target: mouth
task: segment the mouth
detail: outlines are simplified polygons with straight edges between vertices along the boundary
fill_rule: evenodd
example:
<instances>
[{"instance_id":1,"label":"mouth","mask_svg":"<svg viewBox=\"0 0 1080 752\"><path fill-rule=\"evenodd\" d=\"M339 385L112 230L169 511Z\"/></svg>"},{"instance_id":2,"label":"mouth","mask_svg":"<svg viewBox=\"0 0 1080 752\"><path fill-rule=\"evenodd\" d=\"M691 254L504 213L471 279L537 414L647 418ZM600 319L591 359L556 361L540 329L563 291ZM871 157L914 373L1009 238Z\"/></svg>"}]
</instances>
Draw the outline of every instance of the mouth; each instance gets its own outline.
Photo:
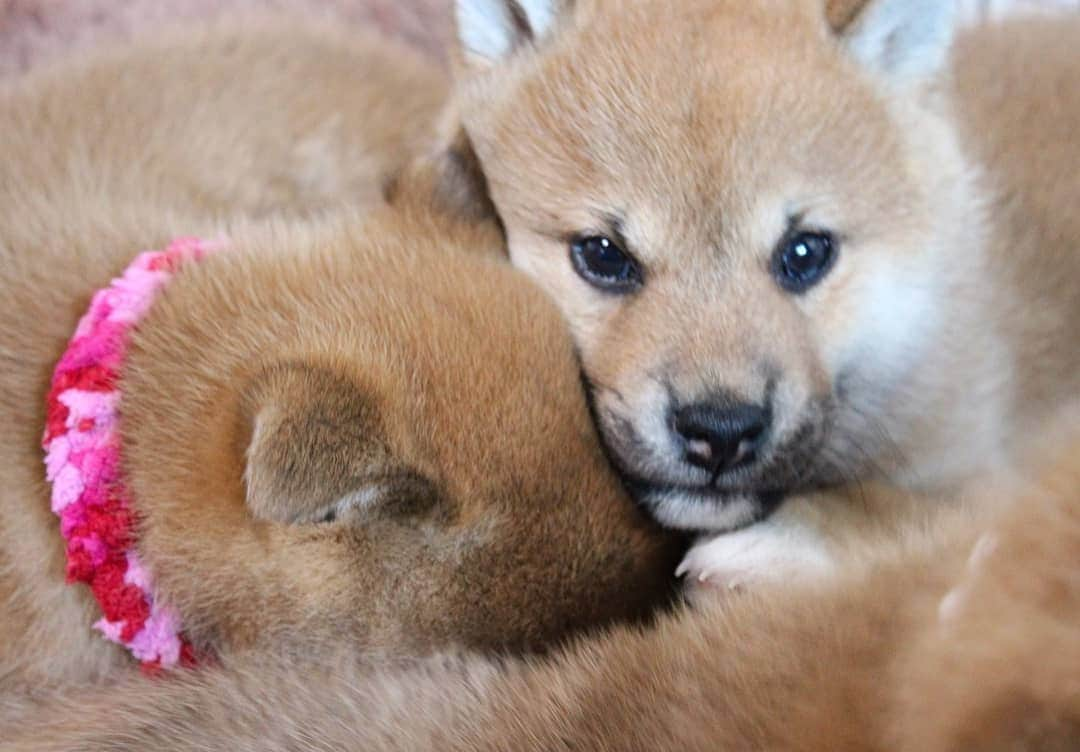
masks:
<instances>
[{"instance_id":1,"label":"mouth","mask_svg":"<svg viewBox=\"0 0 1080 752\"><path fill-rule=\"evenodd\" d=\"M831 485L830 464L823 450L829 431L824 404L804 416L797 428L781 437L775 436L755 448L751 461L714 469L699 467L686 460L686 447L665 420L647 420L656 410L634 413L619 392L591 381L582 371L583 383L605 454L622 479L625 487L645 512L666 528L698 532L727 532L769 518L790 494ZM608 404L602 404L603 397L609 397Z\"/></svg>"},{"instance_id":2,"label":"mouth","mask_svg":"<svg viewBox=\"0 0 1080 752\"><path fill-rule=\"evenodd\" d=\"M744 527L767 518L782 504L788 492L780 489L722 489L711 486L669 484L657 483L628 477L625 484L639 504L662 525L672 528L698 532L725 532Z\"/></svg>"}]
</instances>

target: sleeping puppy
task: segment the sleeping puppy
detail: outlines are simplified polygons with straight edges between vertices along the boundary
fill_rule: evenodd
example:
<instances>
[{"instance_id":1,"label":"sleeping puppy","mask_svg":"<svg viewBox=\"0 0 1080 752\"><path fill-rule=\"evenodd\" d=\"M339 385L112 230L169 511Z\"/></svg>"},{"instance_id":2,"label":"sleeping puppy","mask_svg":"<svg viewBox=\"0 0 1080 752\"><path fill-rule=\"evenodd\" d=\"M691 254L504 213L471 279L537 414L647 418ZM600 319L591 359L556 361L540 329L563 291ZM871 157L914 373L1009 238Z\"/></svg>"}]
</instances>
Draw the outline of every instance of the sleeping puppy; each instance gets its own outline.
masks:
<instances>
[{"instance_id":1,"label":"sleeping puppy","mask_svg":"<svg viewBox=\"0 0 1080 752\"><path fill-rule=\"evenodd\" d=\"M891 544L874 567L830 581L796 586L767 583L697 610L670 615L648 630L621 627L584 640L542 663L449 657L403 668L375 668L354 659L276 660L195 673L174 682L133 682L104 693L60 699L44 707L5 751L86 750L423 750L679 750L747 749L845 751L1075 750L1080 747L1080 642L1075 631L1080 615L1080 443L1073 441L1059 463L1025 494L977 501L983 509L1004 505L973 528L970 514L938 521L934 533ZM870 500L887 491L866 489Z\"/></svg>"},{"instance_id":2,"label":"sleeping puppy","mask_svg":"<svg viewBox=\"0 0 1080 752\"><path fill-rule=\"evenodd\" d=\"M444 185L416 180L391 209L381 203L382 182L424 139L445 94L441 77L401 51L327 32L272 25L236 31L221 29L118 50L25 79L0 92L0 358L0 410L8 437L0 449L0 693L10 703L29 687L133 672L122 642L147 668L218 661L243 651L420 653L455 644L483 650L539 648L579 627L641 615L667 596L678 550L635 509L606 463L587 411L570 342L552 305L501 260L501 237L495 225L457 217ZM61 370L88 336L83 313L112 305L102 326L127 326L121 359L93 361L106 376ZM133 313L128 288L169 273L144 312ZM141 249L168 247L172 256L135 257ZM366 214L337 211L345 203L370 209ZM90 298L127 270L104 297ZM179 233L205 239L168 244ZM100 467L118 457L112 476Z\"/></svg>"}]
</instances>

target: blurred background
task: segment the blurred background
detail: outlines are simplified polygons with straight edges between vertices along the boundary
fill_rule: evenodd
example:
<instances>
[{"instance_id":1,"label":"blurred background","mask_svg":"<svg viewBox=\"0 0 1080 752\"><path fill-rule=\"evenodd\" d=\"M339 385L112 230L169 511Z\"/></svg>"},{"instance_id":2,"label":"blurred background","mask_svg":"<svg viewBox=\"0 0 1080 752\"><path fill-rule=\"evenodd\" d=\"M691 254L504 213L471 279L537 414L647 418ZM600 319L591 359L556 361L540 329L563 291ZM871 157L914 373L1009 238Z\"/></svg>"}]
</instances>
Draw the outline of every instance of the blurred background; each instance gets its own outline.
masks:
<instances>
[{"instance_id":1,"label":"blurred background","mask_svg":"<svg viewBox=\"0 0 1080 752\"><path fill-rule=\"evenodd\" d=\"M398 38L438 59L444 59L443 51L450 34L452 0L0 0L0 76L10 76L68 51L105 41L133 37L154 27L177 21L209 18L241 12L274 10L328 17L339 23L372 27ZM1080 11L1080 0L957 0L969 19L992 17L1014 12Z\"/></svg>"},{"instance_id":2,"label":"blurred background","mask_svg":"<svg viewBox=\"0 0 1080 752\"><path fill-rule=\"evenodd\" d=\"M439 58L450 33L452 0L0 0L0 76L16 73L69 50L112 39L133 37L153 27L177 21L202 19L253 11L278 11L327 17L339 23L377 28Z\"/></svg>"}]
</instances>

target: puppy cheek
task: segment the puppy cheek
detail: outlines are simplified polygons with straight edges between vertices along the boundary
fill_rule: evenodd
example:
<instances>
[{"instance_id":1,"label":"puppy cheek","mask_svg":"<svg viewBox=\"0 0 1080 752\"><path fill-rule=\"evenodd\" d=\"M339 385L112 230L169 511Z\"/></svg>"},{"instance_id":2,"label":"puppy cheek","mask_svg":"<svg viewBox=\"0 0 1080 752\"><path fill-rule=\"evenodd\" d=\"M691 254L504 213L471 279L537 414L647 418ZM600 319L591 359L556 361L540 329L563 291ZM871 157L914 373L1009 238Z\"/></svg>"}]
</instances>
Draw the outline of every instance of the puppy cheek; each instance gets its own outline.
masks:
<instances>
[{"instance_id":1,"label":"puppy cheek","mask_svg":"<svg viewBox=\"0 0 1080 752\"><path fill-rule=\"evenodd\" d=\"M779 443L803 429L807 423L817 422L821 413L820 400L815 398L813 391L805 381L796 377L786 376L778 381L772 396L773 431L773 441Z\"/></svg>"}]
</instances>

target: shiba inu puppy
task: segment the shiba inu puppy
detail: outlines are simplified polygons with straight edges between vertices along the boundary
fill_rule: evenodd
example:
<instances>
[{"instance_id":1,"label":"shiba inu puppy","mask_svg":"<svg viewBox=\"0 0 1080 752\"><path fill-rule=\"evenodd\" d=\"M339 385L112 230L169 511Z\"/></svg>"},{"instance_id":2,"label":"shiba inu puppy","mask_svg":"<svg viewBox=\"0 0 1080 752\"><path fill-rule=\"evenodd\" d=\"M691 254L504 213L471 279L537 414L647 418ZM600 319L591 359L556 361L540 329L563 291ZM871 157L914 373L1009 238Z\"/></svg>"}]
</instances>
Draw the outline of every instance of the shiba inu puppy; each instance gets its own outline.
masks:
<instances>
[{"instance_id":1,"label":"shiba inu puppy","mask_svg":"<svg viewBox=\"0 0 1080 752\"><path fill-rule=\"evenodd\" d=\"M951 492L983 473L1009 470L1019 450L1060 407L1080 396L1080 349L1073 321L1080 313L1080 228L1074 208L1080 197L1080 144L1073 127L1080 117L1080 23L1075 15L970 28L955 38L954 4L948 0L869 0L865 2L692 0L687 2L596 0L458 0L461 121L507 233L511 259L549 291L570 322L592 390L600 427L615 460L657 519L678 529L729 530L763 518L782 500L816 489L881 477L914 491ZM703 573L754 569L760 574L816 546L792 518L723 539L693 567Z\"/></svg>"},{"instance_id":2,"label":"shiba inu puppy","mask_svg":"<svg viewBox=\"0 0 1080 752\"><path fill-rule=\"evenodd\" d=\"M414 653L448 645L514 649L540 647L577 627L643 614L666 595L678 552L633 505L603 455L586 406L572 347L558 311L505 261L496 227L442 211L439 186L415 182L393 208L377 205L383 174L417 148L443 99L442 78L396 50L285 24L271 29L218 30L117 51L24 79L0 94L0 288L4 302L0 328L0 407L6 429L0 472L0 694L132 670L130 658L90 628L100 615L87 587L65 585L65 546L50 506L41 446L50 376L91 299L144 248L162 247L176 233L225 234L224 249L180 269L136 327L120 375L119 460L137 524L137 554L153 576L156 595L177 612L186 637L201 656L272 648L310 654L345 646L378 654ZM371 196L367 215L330 211L339 202L361 205Z\"/></svg>"},{"instance_id":3,"label":"shiba inu puppy","mask_svg":"<svg viewBox=\"0 0 1080 752\"><path fill-rule=\"evenodd\" d=\"M38 709L35 721L6 750L257 750L340 749L387 750L772 750L954 752L966 750L1075 750L1080 744L1080 698L1076 691L1080 653L1075 627L1080 616L1080 469L1075 442L1072 451L1026 495L1006 498L1002 514L945 516L930 535L893 541L874 568L795 588L775 582L697 610L668 616L646 631L622 628L583 640L547 661L527 663L452 657L414 667L374 668L354 661L286 661L221 672L207 671L176 682L141 682L85 697L70 697Z\"/></svg>"}]
</instances>

